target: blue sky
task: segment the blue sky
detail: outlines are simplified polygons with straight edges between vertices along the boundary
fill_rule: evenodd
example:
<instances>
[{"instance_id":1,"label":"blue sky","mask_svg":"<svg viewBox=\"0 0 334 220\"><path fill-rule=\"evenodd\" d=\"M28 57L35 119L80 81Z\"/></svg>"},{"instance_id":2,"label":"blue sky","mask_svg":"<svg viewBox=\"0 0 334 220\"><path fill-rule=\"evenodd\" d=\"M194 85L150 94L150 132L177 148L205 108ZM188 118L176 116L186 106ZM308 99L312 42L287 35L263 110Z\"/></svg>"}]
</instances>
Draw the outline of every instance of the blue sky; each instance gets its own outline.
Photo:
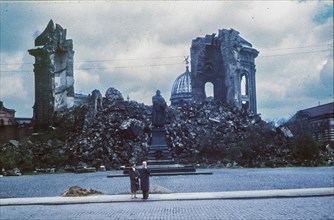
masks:
<instances>
[{"instance_id":1,"label":"blue sky","mask_svg":"<svg viewBox=\"0 0 334 220\"><path fill-rule=\"evenodd\" d=\"M192 39L214 33L218 33L219 29L235 29L261 53L256 60L257 107L259 112L264 120L276 120L292 116L298 110L333 101L333 1L138 1L75 1L71 2L61 1L33 1L25 2L1 1L0 76L0 100L4 101L5 107L15 109L17 117L32 117L32 107L34 103L34 79L33 68L34 58L26 51L34 47L34 38L44 30L50 19L67 29L67 38L73 40L75 54L74 61L75 93L89 94L95 89L99 89L103 95L109 87L116 87L126 98L150 105L152 96L158 88L168 101L172 85L177 76L185 71L183 56L189 55Z\"/></svg>"}]
</instances>

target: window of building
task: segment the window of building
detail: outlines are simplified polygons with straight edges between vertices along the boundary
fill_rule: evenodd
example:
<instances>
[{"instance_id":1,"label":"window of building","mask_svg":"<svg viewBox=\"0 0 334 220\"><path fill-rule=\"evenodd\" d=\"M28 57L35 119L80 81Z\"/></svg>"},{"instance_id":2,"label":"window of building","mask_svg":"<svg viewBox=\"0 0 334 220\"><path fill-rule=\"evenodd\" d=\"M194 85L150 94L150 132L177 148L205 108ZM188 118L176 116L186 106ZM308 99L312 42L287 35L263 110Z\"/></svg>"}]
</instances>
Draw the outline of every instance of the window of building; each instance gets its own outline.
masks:
<instances>
[{"instance_id":1,"label":"window of building","mask_svg":"<svg viewBox=\"0 0 334 220\"><path fill-rule=\"evenodd\" d=\"M240 85L241 89L241 95L243 96L247 96L248 94L248 90L247 86L248 87L247 77L244 73L241 78L241 87Z\"/></svg>"},{"instance_id":2,"label":"window of building","mask_svg":"<svg viewBox=\"0 0 334 220\"><path fill-rule=\"evenodd\" d=\"M211 82L207 82L205 85L205 93L206 97L214 97L214 86Z\"/></svg>"}]
</instances>

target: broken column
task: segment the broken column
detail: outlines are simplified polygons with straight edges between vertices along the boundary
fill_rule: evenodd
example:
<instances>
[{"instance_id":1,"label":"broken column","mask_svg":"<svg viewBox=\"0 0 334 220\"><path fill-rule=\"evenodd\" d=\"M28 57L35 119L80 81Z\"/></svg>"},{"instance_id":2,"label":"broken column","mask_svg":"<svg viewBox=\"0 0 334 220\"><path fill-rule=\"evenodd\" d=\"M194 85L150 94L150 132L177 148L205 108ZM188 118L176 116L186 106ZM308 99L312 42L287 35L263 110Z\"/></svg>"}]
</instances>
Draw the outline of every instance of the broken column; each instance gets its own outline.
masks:
<instances>
[{"instance_id":1,"label":"broken column","mask_svg":"<svg viewBox=\"0 0 334 220\"><path fill-rule=\"evenodd\" d=\"M33 115L35 131L44 130L52 125L54 112L64 110L70 108L74 105L74 88L73 65L73 59L74 53L72 40L66 38L66 29L64 29L59 25L50 20L46 28L35 40L35 48L28 50L29 54L35 57L34 71L35 77L35 103L33 107Z\"/></svg>"}]
</instances>

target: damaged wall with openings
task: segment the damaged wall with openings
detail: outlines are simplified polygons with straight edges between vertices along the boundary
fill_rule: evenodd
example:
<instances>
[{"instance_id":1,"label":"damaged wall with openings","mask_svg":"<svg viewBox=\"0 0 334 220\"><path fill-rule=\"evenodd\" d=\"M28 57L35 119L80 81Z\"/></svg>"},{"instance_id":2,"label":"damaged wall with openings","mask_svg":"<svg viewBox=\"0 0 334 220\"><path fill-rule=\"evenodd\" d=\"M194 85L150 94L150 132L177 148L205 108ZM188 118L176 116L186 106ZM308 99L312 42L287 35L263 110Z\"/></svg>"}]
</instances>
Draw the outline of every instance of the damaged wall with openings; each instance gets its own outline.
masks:
<instances>
[{"instance_id":1,"label":"damaged wall with openings","mask_svg":"<svg viewBox=\"0 0 334 220\"><path fill-rule=\"evenodd\" d=\"M229 30L224 29L220 30L217 37L216 34L208 35L194 39L191 46L191 73L192 99L195 101L203 101L207 96L205 89L205 84L209 82L213 84L213 97L218 101L222 101L235 106L240 109L249 110L256 114L257 112L256 100L255 65L255 59L259 52L251 46L252 44L243 39L236 30L231 29Z\"/></svg>"}]
</instances>

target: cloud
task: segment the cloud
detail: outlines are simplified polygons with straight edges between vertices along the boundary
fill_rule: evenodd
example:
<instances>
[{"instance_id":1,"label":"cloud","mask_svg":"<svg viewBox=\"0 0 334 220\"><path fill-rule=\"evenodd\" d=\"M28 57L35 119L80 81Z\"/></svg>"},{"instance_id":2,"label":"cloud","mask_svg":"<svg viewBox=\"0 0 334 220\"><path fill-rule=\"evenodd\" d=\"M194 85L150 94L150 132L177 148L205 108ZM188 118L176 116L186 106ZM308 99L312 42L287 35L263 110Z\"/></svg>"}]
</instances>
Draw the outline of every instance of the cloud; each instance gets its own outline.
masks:
<instances>
[{"instance_id":1,"label":"cloud","mask_svg":"<svg viewBox=\"0 0 334 220\"><path fill-rule=\"evenodd\" d=\"M24 53L20 51L21 52L17 52L14 54L9 54L5 52L1 52L0 54L1 68L1 72L12 71L20 71L23 65L23 59Z\"/></svg>"},{"instance_id":2,"label":"cloud","mask_svg":"<svg viewBox=\"0 0 334 220\"><path fill-rule=\"evenodd\" d=\"M327 89L333 89L333 56L329 56L327 60L325 61L323 66L322 67L320 71L320 85ZM330 91L333 92L333 91L334 90Z\"/></svg>"},{"instance_id":3,"label":"cloud","mask_svg":"<svg viewBox=\"0 0 334 220\"><path fill-rule=\"evenodd\" d=\"M8 53L2 52L0 54L0 63L1 61L0 70L0 100L4 102L4 104L7 108L14 109L20 114L22 111L26 115L32 115L32 106L34 101L33 80L33 75L32 71L22 72L22 68L26 68L27 64L23 62L24 58L24 53L21 51L17 52L13 52ZM22 116L17 114L15 116Z\"/></svg>"},{"instance_id":4,"label":"cloud","mask_svg":"<svg viewBox=\"0 0 334 220\"><path fill-rule=\"evenodd\" d=\"M317 8L317 12L313 18L314 22L321 24L326 22L333 17L333 2L329 1L323 1L321 5Z\"/></svg>"},{"instance_id":5,"label":"cloud","mask_svg":"<svg viewBox=\"0 0 334 220\"><path fill-rule=\"evenodd\" d=\"M307 94L310 97L323 102L323 101L328 100L328 102L333 101L333 56L330 56L317 66L318 71L315 72L314 76L309 78L309 79L304 85L303 90L304 88L303 94Z\"/></svg>"},{"instance_id":6,"label":"cloud","mask_svg":"<svg viewBox=\"0 0 334 220\"><path fill-rule=\"evenodd\" d=\"M100 88L100 78L98 74L91 73L84 70L77 70L75 76L75 82L74 86L75 88L75 92L81 94L90 94L94 89L91 88ZM76 86L79 85L80 85L80 87Z\"/></svg>"},{"instance_id":7,"label":"cloud","mask_svg":"<svg viewBox=\"0 0 334 220\"><path fill-rule=\"evenodd\" d=\"M159 41L157 36L145 36L147 35L134 38L128 42L129 50L121 50L114 54L113 55L114 50L108 50L113 46L107 43L104 48L100 48L98 53L94 60L104 60L104 62L79 62L78 68L75 72L75 76L79 75L80 68L87 68L91 76L98 76L97 79L91 80L91 82L98 82L101 88L101 92L105 91L110 87L114 87L120 90L124 95L129 94L134 97L143 97L137 101L150 100L145 104L150 104L151 94L148 99L144 95L143 89L149 90L153 93L157 89L164 90L168 95L165 99L169 99L169 93L172 84L178 75L185 71L184 63L182 64L183 59L182 55L188 53L181 47L170 47ZM84 86L79 80L76 84L76 88L80 88ZM91 86L96 86L96 83L90 83ZM175 56L176 54L180 54L180 56Z\"/></svg>"},{"instance_id":8,"label":"cloud","mask_svg":"<svg viewBox=\"0 0 334 220\"><path fill-rule=\"evenodd\" d=\"M8 98L13 98L21 100L25 99L27 96L27 92L24 88L24 85L23 80L20 76L16 75L12 76L1 76L1 96Z\"/></svg>"},{"instance_id":9,"label":"cloud","mask_svg":"<svg viewBox=\"0 0 334 220\"><path fill-rule=\"evenodd\" d=\"M263 21L272 27L258 24L262 27L255 30L260 32L254 37L253 45L257 46L260 52L259 56L256 60L257 72L257 94L258 110L262 115L264 119L268 119L282 117L287 118L294 114L298 110L310 107L315 106L319 103L324 103L333 101L333 92L330 93L320 82L320 72L323 67L327 70L322 73L327 80L329 77L328 73L333 73L333 65L329 63L324 67L324 62L328 60L328 56L332 57L333 19L326 19L320 24L315 22L314 18L319 10L324 5L314 1L300 2L292 1L284 5L284 8L274 11L278 14L271 14L276 21ZM327 82L328 88L333 86L333 80ZM268 40L273 42L268 44ZM269 30L263 30L264 27ZM260 41L264 38L264 42Z\"/></svg>"},{"instance_id":10,"label":"cloud","mask_svg":"<svg viewBox=\"0 0 334 220\"><path fill-rule=\"evenodd\" d=\"M23 58L24 54L21 52L19 52L13 55L10 55L6 53L0 53L1 61L1 82L0 80L1 87L0 92L1 90L1 97L12 98L22 99L26 98L26 97L28 93L24 85L24 77L21 73L20 71L23 65Z\"/></svg>"}]
</instances>

